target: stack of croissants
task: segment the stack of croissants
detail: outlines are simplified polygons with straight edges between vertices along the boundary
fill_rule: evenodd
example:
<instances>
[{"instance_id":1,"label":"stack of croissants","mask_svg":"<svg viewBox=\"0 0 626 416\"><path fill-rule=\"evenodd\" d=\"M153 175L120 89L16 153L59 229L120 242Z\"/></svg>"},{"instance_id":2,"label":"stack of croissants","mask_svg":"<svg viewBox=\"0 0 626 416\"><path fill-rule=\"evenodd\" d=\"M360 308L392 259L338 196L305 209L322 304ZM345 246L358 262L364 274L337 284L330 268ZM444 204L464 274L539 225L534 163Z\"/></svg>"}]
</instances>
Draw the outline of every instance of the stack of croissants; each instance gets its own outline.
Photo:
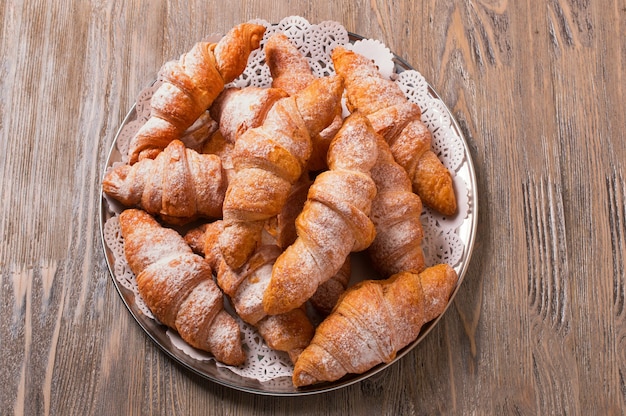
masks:
<instances>
[{"instance_id":1,"label":"stack of croissants","mask_svg":"<svg viewBox=\"0 0 626 416\"><path fill-rule=\"evenodd\" d=\"M457 284L457 273L447 264L425 267L422 245L421 204L450 217L457 209L451 175L431 149L431 134L421 120L421 112L391 80L383 78L371 60L340 45L331 52L335 75L315 77L307 60L283 33L274 33L262 44L273 84L268 87L234 87L232 82L245 71L250 53L261 46L266 27L249 22L233 27L218 43L200 42L176 61L165 63L159 74L160 83L150 101L150 117L129 142L128 162L109 167L103 180L103 192L123 205L119 218L126 259L136 278L139 294L159 322L175 330L189 345L212 354L218 361L238 367L247 360L236 315L257 330L270 348L287 353L294 364L293 384L297 387L338 380L347 374L359 374L394 359L398 351L416 339L423 325L442 314ZM365 252L378 276L350 285L351 253ZM314 325L311 310L321 316ZM350 115L342 111L342 96Z\"/></svg>"}]
</instances>

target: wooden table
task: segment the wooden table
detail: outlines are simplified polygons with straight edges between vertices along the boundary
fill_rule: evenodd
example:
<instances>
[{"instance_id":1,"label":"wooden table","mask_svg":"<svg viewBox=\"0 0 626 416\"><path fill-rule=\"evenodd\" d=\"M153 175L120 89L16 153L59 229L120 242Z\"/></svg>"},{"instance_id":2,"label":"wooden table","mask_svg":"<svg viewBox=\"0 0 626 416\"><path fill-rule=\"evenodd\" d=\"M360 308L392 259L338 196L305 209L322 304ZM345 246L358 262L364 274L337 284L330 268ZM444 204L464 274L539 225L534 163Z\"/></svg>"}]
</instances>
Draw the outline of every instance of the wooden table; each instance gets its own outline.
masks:
<instances>
[{"instance_id":1,"label":"wooden table","mask_svg":"<svg viewBox=\"0 0 626 416\"><path fill-rule=\"evenodd\" d=\"M625 147L626 105L626 4L622 1L589 2L553 1L373 1L142 2L82 1L34 3L11 0L0 3L0 193L3 209L0 225L0 348L2 352L0 403L3 414L346 414L623 414L626 410L626 209ZM398 363L364 382L318 396L278 398L243 393L207 381L182 368L157 348L133 320L114 288L105 261L99 231L100 183L112 138L139 91L153 79L162 63L180 55L209 33L223 33L237 23L255 18L276 21L287 15L301 15L314 24L326 20L340 21L349 31L380 40L424 74L454 114L468 142L476 169L480 211L476 242L469 270L451 308L427 338Z\"/></svg>"}]
</instances>

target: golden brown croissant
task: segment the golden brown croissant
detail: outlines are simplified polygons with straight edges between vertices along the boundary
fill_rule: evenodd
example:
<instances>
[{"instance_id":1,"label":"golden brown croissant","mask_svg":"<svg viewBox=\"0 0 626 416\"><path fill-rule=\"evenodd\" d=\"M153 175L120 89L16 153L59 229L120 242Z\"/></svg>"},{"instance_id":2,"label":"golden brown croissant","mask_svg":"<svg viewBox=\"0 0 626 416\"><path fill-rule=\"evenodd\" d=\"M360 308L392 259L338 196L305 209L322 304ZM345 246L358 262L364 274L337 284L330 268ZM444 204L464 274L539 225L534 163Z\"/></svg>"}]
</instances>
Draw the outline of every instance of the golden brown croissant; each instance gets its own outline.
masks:
<instances>
[{"instance_id":1,"label":"golden brown croissant","mask_svg":"<svg viewBox=\"0 0 626 416\"><path fill-rule=\"evenodd\" d=\"M410 270L421 272L425 266L422 247L423 231L421 220L422 206L421 199L412 190L411 180L405 170L394 160L388 145L381 135L377 135L378 139L378 160L370 173L377 187L377 194L372 204L370 217L376 228L376 238L367 250L374 266L384 278L400 272Z\"/></svg>"},{"instance_id":2,"label":"golden brown croissant","mask_svg":"<svg viewBox=\"0 0 626 416\"><path fill-rule=\"evenodd\" d=\"M224 230L220 238L220 245L224 259L233 269L239 268L257 247L265 221L277 215L284 206L292 186L303 174L311 152L311 137L330 124L340 103L343 87L342 78L334 76L317 79L305 89L295 95L278 100L269 111L262 125L256 128L249 129L237 139L232 156L235 174L229 184L223 206Z\"/></svg>"},{"instance_id":3,"label":"golden brown croissant","mask_svg":"<svg viewBox=\"0 0 626 416\"><path fill-rule=\"evenodd\" d=\"M223 199L227 188L227 179L219 157L215 155L201 154L187 148L178 140L174 140L154 159L143 159L133 165L118 165L106 173L102 183L104 193L128 207L139 207L170 224L182 224L187 223L199 217L217 218L221 216Z\"/></svg>"},{"instance_id":4,"label":"golden brown croissant","mask_svg":"<svg viewBox=\"0 0 626 416\"><path fill-rule=\"evenodd\" d=\"M210 111L213 118L218 122L220 131L225 140L231 143L235 143L237 138L247 130L261 125L266 117L269 110L278 100L287 96L286 92L277 88L263 88L252 86L242 88L233 87L225 89L218 97L212 105Z\"/></svg>"},{"instance_id":5,"label":"golden brown croissant","mask_svg":"<svg viewBox=\"0 0 626 416\"><path fill-rule=\"evenodd\" d=\"M273 264L282 250L274 244L264 244L259 247L242 267L236 271L230 268L223 260L218 244L219 235L223 230L223 222L219 220L191 230L185 235L185 240L198 252L204 255L206 260L216 272L218 285L230 298L232 304L240 318L251 325L255 326L269 347L279 351L287 352L294 362L298 355L309 343L313 335L314 328L304 310L300 308L285 314L268 316L263 310L262 301L262 295L269 281Z\"/></svg>"},{"instance_id":6,"label":"golden brown croissant","mask_svg":"<svg viewBox=\"0 0 626 416\"><path fill-rule=\"evenodd\" d=\"M310 85L316 78L312 71L307 59L291 42L285 34L279 32L272 35L267 41L264 47L266 61L272 77L272 86L286 91L289 95L293 95ZM341 107L339 106L333 122L318 134L312 137L312 152L307 168L312 171L319 171L327 168L326 161L326 156L330 142L341 126L343 121Z\"/></svg>"},{"instance_id":7,"label":"golden brown croissant","mask_svg":"<svg viewBox=\"0 0 626 416\"><path fill-rule=\"evenodd\" d=\"M320 284L326 281L338 272L351 252L363 250L369 246L375 237L374 226L369 218L371 204L376 194L376 187L369 173L377 158L376 134L365 117L354 113L346 119L342 127L331 143L328 154L329 170L318 175L309 191L308 199L301 213L296 220L297 240L283 252L274 265L271 281L263 296L263 306L268 314L283 313L300 306L314 294Z\"/></svg>"},{"instance_id":8,"label":"golden brown croissant","mask_svg":"<svg viewBox=\"0 0 626 416\"><path fill-rule=\"evenodd\" d=\"M381 363L387 363L394 359L398 351L416 339L423 325L439 316L444 310L457 282L457 274L450 266L443 264L425 269L422 273L402 272L395 275L386 280L366 280L348 289L331 315L320 324L311 343L301 354L295 364L292 382L299 387L326 381L335 381L349 373L360 374Z\"/></svg>"},{"instance_id":9,"label":"golden brown croissant","mask_svg":"<svg viewBox=\"0 0 626 416\"><path fill-rule=\"evenodd\" d=\"M152 217L142 210L128 209L120 214L119 219L124 242L124 251L129 265L136 277L139 292L146 304L160 322L176 330L182 338L193 347L212 353L218 361L231 365L240 365L246 360L240 337L240 329L235 319L224 310L222 293L212 280L212 270L206 261L200 256L192 252L191 248L186 244L182 236L172 229L163 227Z\"/></svg>"},{"instance_id":10,"label":"golden brown croissant","mask_svg":"<svg viewBox=\"0 0 626 416\"><path fill-rule=\"evenodd\" d=\"M278 32L269 37L264 46L266 60L272 79L272 86L284 90L288 95L293 95L305 88L316 78L311 69L308 61L292 43L285 34Z\"/></svg>"},{"instance_id":11,"label":"golden brown croissant","mask_svg":"<svg viewBox=\"0 0 626 416\"><path fill-rule=\"evenodd\" d=\"M129 163L133 164L142 158L153 158L173 140L181 138L183 133L205 112L223 89L224 85L232 81L244 71L251 51L259 47L265 28L264 26L250 23L243 23L231 29L218 43L200 42L194 45L190 51L182 55L178 61L170 61L161 68L160 77L164 80L151 98L151 116L131 140L129 148Z\"/></svg>"},{"instance_id":12,"label":"golden brown croissant","mask_svg":"<svg viewBox=\"0 0 626 416\"><path fill-rule=\"evenodd\" d=\"M421 120L421 112L418 106L409 102L397 84L390 80L383 78L374 63L364 56L340 46L333 50L332 57L335 70L344 77L347 96L347 107L352 111L358 111L368 116L375 130L385 137L397 162L404 167L412 181L414 191L420 196L424 204L445 215L455 215L457 208L451 174L432 151L431 146L432 136Z\"/></svg>"},{"instance_id":13,"label":"golden brown croissant","mask_svg":"<svg viewBox=\"0 0 626 416\"><path fill-rule=\"evenodd\" d=\"M297 233L295 225L295 220L302 210L307 199L308 191L312 182L306 174L293 186L285 205L279 214L267 222L265 226L265 231L282 250L286 249L290 245L297 239ZM340 296L346 290L351 274L351 267L350 258L348 257L343 265L337 273L328 280L320 285L313 296L310 299L311 306L313 306L318 313L324 316L328 315Z\"/></svg>"}]
</instances>

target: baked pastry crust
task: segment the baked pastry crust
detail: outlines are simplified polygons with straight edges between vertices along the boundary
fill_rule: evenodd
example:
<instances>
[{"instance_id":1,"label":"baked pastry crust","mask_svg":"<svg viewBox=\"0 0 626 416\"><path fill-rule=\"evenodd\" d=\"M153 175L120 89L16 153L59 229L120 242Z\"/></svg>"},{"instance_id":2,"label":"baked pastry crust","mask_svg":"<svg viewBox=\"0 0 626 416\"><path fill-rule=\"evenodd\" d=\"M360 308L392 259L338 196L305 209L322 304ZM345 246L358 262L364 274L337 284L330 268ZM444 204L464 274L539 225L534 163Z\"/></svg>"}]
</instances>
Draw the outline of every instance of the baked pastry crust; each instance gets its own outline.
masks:
<instances>
[{"instance_id":1,"label":"baked pastry crust","mask_svg":"<svg viewBox=\"0 0 626 416\"><path fill-rule=\"evenodd\" d=\"M335 381L349 373L362 373L381 363L387 363L394 359L398 351L417 338L422 326L443 313L448 300L455 287L458 278L454 269L447 265L439 265L425 269L422 273L404 272L395 275L386 280L366 280L348 289L330 316L319 325L309 346L304 350L295 364L294 372L292 377L294 385L300 387L326 381Z\"/></svg>"},{"instance_id":2,"label":"baked pastry crust","mask_svg":"<svg viewBox=\"0 0 626 416\"><path fill-rule=\"evenodd\" d=\"M136 276L139 293L148 307L159 321L165 325L176 330L182 339L194 347L212 353L218 361L231 365L240 365L246 360L240 337L240 329L235 319L224 310L223 294L213 281L211 267L202 257L194 253L179 233L172 229L163 227L151 216L144 211L136 209L127 209L120 214L119 219L124 242L125 255L131 269Z\"/></svg>"},{"instance_id":3,"label":"baked pastry crust","mask_svg":"<svg viewBox=\"0 0 626 416\"><path fill-rule=\"evenodd\" d=\"M181 56L179 60L167 62L160 70L160 76L164 81L155 92L150 102L151 114L147 121L132 138L129 147L129 163L133 164L144 158L155 158L172 140L180 139L184 133L209 107L228 83L232 81L244 71L251 51L258 48L265 30L265 26L248 23L244 23L233 27L218 43L199 42L194 45L191 50Z\"/></svg>"}]
</instances>

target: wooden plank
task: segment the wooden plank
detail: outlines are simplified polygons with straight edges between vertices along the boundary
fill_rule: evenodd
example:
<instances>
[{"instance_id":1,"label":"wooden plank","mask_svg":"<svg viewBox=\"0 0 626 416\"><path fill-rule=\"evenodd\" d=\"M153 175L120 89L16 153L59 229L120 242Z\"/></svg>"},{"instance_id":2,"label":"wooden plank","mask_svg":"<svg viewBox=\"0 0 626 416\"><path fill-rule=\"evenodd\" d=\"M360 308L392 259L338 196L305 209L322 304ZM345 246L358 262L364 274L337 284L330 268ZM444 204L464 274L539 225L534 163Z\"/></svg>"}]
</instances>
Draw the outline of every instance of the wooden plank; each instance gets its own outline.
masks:
<instances>
[{"instance_id":1,"label":"wooden plank","mask_svg":"<svg viewBox=\"0 0 626 416\"><path fill-rule=\"evenodd\" d=\"M1 407L9 414L368 414L621 414L626 412L625 283L626 224L625 135L626 8L623 1L593 2L550 0L544 3L499 1L342 1L313 4L305 1L209 2L74 1L39 4L11 0L0 3L0 292ZM159 350L132 319L114 288L105 263L99 232L100 183L112 138L139 91L153 80L160 66L212 32L223 33L237 23L257 17L272 22L297 13L313 22L336 20L350 31L380 40L413 65L429 80L456 118L468 142L477 169L479 204L478 236L470 268L452 307L426 339L396 365L361 383L316 397L276 398L245 394L207 381L180 367Z\"/></svg>"}]
</instances>

